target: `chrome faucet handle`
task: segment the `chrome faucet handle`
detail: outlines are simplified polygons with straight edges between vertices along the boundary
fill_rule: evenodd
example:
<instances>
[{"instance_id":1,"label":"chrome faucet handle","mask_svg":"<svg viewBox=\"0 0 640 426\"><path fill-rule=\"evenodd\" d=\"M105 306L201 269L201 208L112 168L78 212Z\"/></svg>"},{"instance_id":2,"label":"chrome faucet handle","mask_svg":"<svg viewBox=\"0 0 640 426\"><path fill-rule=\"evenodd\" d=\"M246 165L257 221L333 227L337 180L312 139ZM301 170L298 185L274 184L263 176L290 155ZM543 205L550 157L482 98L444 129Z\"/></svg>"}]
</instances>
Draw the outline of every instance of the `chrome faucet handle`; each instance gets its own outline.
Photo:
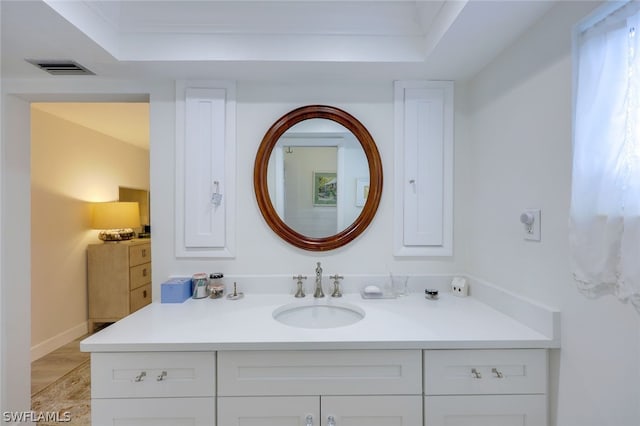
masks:
<instances>
[{"instance_id":1,"label":"chrome faucet handle","mask_svg":"<svg viewBox=\"0 0 640 426\"><path fill-rule=\"evenodd\" d=\"M306 276L302 276L300 273L298 276L293 276L293 280L297 280L297 290L294 296L294 297L298 298L302 298L306 296L304 290L302 280L306 280L307 278Z\"/></svg>"},{"instance_id":2,"label":"chrome faucet handle","mask_svg":"<svg viewBox=\"0 0 640 426\"><path fill-rule=\"evenodd\" d=\"M339 280L345 279L344 278L344 276L340 276L339 274L336 274L329 277L329 278L334 280L334 284L333 282L334 288L331 297L342 297L342 293L340 288L340 284Z\"/></svg>"}]
</instances>

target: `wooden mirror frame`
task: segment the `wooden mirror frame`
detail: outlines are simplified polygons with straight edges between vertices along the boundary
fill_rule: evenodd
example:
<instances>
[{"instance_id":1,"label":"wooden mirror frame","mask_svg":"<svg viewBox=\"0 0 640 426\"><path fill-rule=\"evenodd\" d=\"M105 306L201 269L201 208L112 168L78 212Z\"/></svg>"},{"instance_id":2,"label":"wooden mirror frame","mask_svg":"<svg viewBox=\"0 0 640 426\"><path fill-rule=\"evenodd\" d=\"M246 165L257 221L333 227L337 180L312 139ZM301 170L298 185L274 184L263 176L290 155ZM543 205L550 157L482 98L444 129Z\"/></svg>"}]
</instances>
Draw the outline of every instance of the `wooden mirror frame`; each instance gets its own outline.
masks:
<instances>
[{"instance_id":1,"label":"wooden mirror frame","mask_svg":"<svg viewBox=\"0 0 640 426\"><path fill-rule=\"evenodd\" d=\"M347 244L363 233L375 216L381 198L383 181L382 162L374 140L366 128L354 117L348 113L338 108L324 105L311 105L298 108L284 115L271 126L264 136L257 152L254 167L254 188L259 208L269 227L280 237L294 246L310 251L326 251L338 248ZM316 238L303 235L294 230L285 223L275 210L270 198L267 183L267 172L269 160L273 149L282 135L294 125L302 121L314 118L321 118L330 120L340 124L352 132L361 145L368 161L369 169L370 186L368 196L364 206L360 214L353 223L339 233L326 237Z\"/></svg>"}]
</instances>

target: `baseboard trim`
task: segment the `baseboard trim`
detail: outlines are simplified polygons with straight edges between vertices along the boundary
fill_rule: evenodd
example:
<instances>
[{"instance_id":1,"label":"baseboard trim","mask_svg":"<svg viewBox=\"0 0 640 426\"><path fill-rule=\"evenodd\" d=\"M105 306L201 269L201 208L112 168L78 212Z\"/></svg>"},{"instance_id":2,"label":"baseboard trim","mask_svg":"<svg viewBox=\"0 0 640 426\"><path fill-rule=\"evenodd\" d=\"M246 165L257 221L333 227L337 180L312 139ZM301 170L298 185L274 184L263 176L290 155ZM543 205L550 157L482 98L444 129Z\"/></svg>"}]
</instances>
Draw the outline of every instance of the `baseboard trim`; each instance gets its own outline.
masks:
<instances>
[{"instance_id":1,"label":"baseboard trim","mask_svg":"<svg viewBox=\"0 0 640 426\"><path fill-rule=\"evenodd\" d=\"M31 347L30 353L32 362L42 357L56 349L88 333L88 322L86 321L75 326L37 344Z\"/></svg>"}]
</instances>

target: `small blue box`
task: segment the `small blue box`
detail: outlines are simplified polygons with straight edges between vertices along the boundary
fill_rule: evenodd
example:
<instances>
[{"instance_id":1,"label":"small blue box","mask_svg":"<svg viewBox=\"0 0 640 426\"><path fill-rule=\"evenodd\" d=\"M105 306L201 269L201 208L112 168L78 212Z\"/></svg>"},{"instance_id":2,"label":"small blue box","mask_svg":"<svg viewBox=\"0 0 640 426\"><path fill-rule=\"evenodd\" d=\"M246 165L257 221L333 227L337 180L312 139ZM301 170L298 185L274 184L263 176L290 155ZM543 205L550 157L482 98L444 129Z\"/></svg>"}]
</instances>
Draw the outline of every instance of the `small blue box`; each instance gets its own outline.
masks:
<instances>
[{"instance_id":1,"label":"small blue box","mask_svg":"<svg viewBox=\"0 0 640 426\"><path fill-rule=\"evenodd\" d=\"M185 277L175 277L177 278L172 278L161 284L161 303L181 303L190 298L192 294L191 285L191 278Z\"/></svg>"}]
</instances>

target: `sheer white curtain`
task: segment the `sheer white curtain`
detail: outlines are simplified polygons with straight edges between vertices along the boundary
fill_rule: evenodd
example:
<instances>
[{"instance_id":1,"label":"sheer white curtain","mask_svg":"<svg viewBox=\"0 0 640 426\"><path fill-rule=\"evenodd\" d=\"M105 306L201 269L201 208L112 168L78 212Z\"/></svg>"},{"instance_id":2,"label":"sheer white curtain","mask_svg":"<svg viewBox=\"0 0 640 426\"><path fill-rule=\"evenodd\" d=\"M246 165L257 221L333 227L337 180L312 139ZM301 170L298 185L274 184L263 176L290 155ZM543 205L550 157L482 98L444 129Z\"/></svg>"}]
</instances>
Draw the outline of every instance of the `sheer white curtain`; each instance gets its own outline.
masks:
<instances>
[{"instance_id":1,"label":"sheer white curtain","mask_svg":"<svg viewBox=\"0 0 640 426\"><path fill-rule=\"evenodd\" d=\"M578 61L574 124L572 191L570 219L570 244L574 277L581 291L591 297L612 293L624 301L630 301L640 312L640 134L640 42L640 21L638 13L627 10L602 21L580 35L578 47Z\"/></svg>"}]
</instances>

